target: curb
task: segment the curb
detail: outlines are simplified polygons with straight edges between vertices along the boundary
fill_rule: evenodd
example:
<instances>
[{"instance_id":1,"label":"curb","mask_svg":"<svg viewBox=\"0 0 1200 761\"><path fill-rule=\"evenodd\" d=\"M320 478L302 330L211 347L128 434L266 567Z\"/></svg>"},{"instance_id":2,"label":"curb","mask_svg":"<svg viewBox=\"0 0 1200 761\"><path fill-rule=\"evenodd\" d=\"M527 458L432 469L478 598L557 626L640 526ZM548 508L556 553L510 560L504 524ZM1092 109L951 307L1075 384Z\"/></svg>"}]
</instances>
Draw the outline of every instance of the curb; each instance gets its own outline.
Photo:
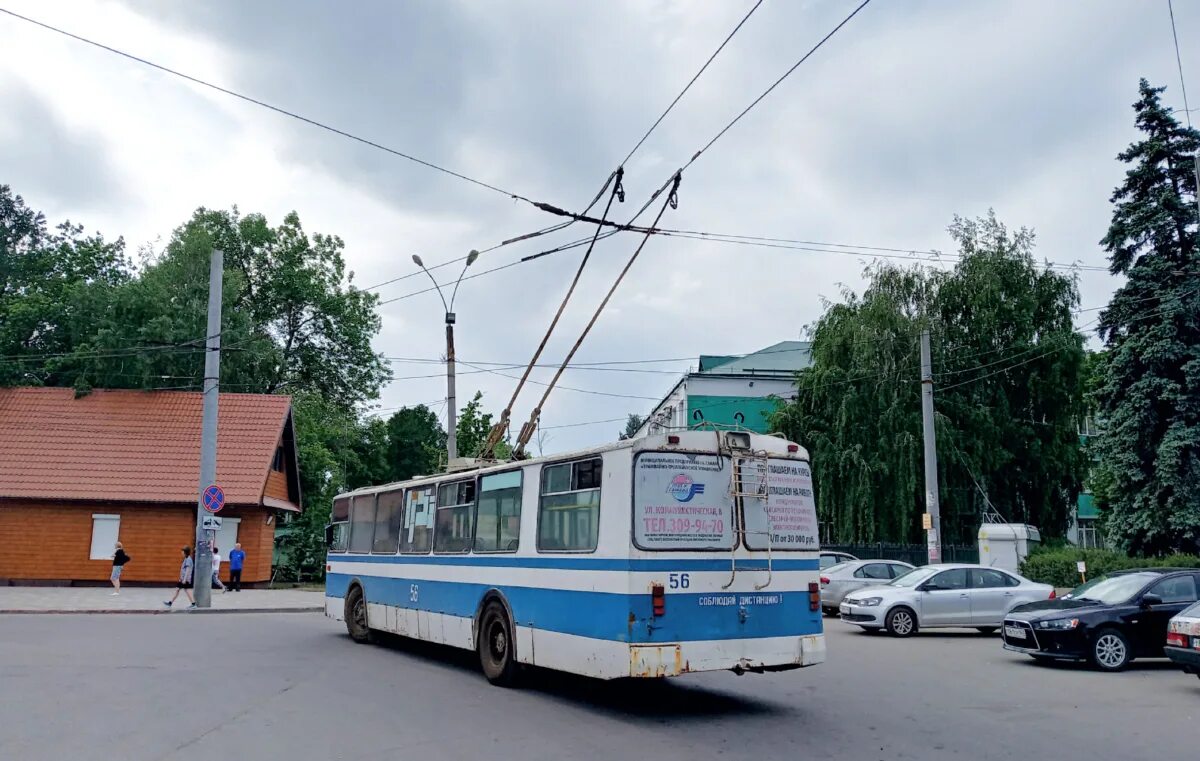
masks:
<instances>
[{"instance_id":1,"label":"curb","mask_svg":"<svg viewBox=\"0 0 1200 761\"><path fill-rule=\"evenodd\" d=\"M199 609L177 608L142 609L0 609L0 615L159 615L179 613L218 614L308 613L325 611L322 606L310 606L308 607L292 607L284 608L276 607Z\"/></svg>"}]
</instances>

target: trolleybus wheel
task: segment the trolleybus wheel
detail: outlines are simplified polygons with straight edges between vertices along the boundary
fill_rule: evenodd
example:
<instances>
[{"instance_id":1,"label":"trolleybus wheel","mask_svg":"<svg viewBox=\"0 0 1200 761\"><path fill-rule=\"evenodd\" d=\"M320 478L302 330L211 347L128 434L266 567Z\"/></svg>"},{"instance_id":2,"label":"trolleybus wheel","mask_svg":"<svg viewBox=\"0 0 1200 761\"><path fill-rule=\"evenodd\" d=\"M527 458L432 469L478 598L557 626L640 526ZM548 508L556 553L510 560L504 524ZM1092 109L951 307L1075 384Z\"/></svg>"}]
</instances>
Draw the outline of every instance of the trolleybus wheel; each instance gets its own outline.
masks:
<instances>
[{"instance_id":1,"label":"trolleybus wheel","mask_svg":"<svg viewBox=\"0 0 1200 761\"><path fill-rule=\"evenodd\" d=\"M367 604L361 587L354 585L346 596L345 609L345 620L348 633L355 642L362 643L369 643L372 639L372 633L368 626L367 613Z\"/></svg>"},{"instance_id":2,"label":"trolleybus wheel","mask_svg":"<svg viewBox=\"0 0 1200 761\"><path fill-rule=\"evenodd\" d=\"M477 641L477 649L484 675L490 683L500 686L512 686L516 682L520 667L514 656L512 628L509 623L504 607L494 599L486 605L480 620Z\"/></svg>"}]
</instances>

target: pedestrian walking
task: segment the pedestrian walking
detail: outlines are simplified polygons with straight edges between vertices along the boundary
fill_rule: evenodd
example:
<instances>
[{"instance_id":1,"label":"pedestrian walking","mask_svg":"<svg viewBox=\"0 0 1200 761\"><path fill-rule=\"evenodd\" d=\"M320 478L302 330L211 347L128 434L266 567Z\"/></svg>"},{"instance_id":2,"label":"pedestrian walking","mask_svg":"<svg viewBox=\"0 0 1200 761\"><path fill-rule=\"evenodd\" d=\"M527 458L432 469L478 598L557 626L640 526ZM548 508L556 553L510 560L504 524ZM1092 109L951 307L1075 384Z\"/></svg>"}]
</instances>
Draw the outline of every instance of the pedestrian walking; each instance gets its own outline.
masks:
<instances>
[{"instance_id":1,"label":"pedestrian walking","mask_svg":"<svg viewBox=\"0 0 1200 761\"><path fill-rule=\"evenodd\" d=\"M235 543L234 549L229 553L230 575L230 587L233 592L241 592L241 580L245 557L245 553L242 549L240 543Z\"/></svg>"},{"instance_id":2,"label":"pedestrian walking","mask_svg":"<svg viewBox=\"0 0 1200 761\"><path fill-rule=\"evenodd\" d=\"M222 561L218 547L214 545L212 549L212 586L221 588L222 592L228 592L227 587L219 580L219 569Z\"/></svg>"},{"instance_id":3,"label":"pedestrian walking","mask_svg":"<svg viewBox=\"0 0 1200 761\"><path fill-rule=\"evenodd\" d=\"M116 542L114 546L115 551L113 557L112 569L110 579L112 585L114 589L110 596L119 596L121 584L120 579L124 565L130 561L131 557L123 550L123 546L120 542Z\"/></svg>"},{"instance_id":4,"label":"pedestrian walking","mask_svg":"<svg viewBox=\"0 0 1200 761\"><path fill-rule=\"evenodd\" d=\"M183 559L180 570L179 579L175 593L170 601L164 601L164 606L171 607L181 591L185 593L190 603L189 608L195 608L196 604L191 592L191 588L194 577L194 564L190 547L186 546L182 548Z\"/></svg>"}]
</instances>

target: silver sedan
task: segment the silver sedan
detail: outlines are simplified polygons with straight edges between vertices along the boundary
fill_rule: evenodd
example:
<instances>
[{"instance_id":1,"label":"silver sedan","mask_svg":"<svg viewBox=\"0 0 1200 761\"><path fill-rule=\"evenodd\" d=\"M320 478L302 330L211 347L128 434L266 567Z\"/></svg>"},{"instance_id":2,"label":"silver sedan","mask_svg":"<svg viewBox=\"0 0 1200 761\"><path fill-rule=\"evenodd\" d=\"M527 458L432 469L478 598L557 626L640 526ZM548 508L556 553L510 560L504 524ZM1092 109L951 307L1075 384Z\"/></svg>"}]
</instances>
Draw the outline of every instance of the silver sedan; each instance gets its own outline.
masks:
<instances>
[{"instance_id":1,"label":"silver sedan","mask_svg":"<svg viewBox=\"0 0 1200 761\"><path fill-rule=\"evenodd\" d=\"M850 592L864 587L885 584L913 570L914 566L900 561L899 560L854 560L837 564L822 571L820 577L820 598L822 610L826 615L836 615L842 599Z\"/></svg>"},{"instance_id":2,"label":"silver sedan","mask_svg":"<svg viewBox=\"0 0 1200 761\"><path fill-rule=\"evenodd\" d=\"M971 627L986 633L996 631L1011 608L1023 603L1052 599L1054 587L1033 582L1013 573L983 566L963 564L941 564L921 567L883 586L867 587L848 594L839 606L842 620L859 626L868 631L886 630L896 637L912 636L919 628L946 627Z\"/></svg>"}]
</instances>

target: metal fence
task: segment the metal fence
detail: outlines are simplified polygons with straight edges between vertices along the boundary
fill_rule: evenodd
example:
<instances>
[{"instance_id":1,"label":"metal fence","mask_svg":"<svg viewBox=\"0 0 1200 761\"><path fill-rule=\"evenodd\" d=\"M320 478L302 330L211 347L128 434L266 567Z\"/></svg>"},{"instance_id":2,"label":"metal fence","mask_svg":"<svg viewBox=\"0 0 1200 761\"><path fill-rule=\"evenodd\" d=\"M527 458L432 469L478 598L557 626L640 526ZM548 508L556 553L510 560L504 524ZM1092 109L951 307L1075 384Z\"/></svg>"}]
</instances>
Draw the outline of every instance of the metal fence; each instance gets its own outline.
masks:
<instances>
[{"instance_id":1,"label":"metal fence","mask_svg":"<svg viewBox=\"0 0 1200 761\"><path fill-rule=\"evenodd\" d=\"M862 559L879 559L900 560L916 566L925 565L928 561L926 545L887 543L869 543L867 544L822 544L821 549L825 551L844 552ZM978 545L942 545L942 562L951 563L979 563Z\"/></svg>"}]
</instances>

